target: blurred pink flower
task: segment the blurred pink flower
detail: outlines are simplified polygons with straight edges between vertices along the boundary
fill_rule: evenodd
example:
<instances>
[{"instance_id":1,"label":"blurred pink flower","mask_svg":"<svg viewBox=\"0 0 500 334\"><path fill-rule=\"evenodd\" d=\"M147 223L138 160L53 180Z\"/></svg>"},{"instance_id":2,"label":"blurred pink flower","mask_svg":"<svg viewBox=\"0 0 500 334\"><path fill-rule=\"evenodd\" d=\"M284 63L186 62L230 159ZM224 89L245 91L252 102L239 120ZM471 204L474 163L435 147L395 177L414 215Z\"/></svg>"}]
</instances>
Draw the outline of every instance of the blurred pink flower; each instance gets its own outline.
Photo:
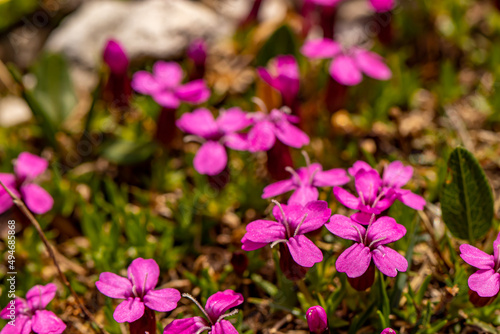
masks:
<instances>
[{"instance_id":1,"label":"blurred pink flower","mask_svg":"<svg viewBox=\"0 0 500 334\"><path fill-rule=\"evenodd\" d=\"M369 2L373 10L377 12L385 12L389 11L393 9L395 4L393 0L369 0ZM307 1L323 7L336 7L339 3L343 1L344 0L305 0Z\"/></svg>"},{"instance_id":2,"label":"blurred pink flower","mask_svg":"<svg viewBox=\"0 0 500 334\"><path fill-rule=\"evenodd\" d=\"M166 108L174 109L178 108L181 102L187 102L193 104L198 104L207 101L210 96L210 91L202 79L194 80L185 84L181 84L184 74L180 65L174 62L169 62L159 61L154 64L152 73L145 71L140 71L135 73L132 80L132 88L136 91L142 94L149 95L160 105Z\"/></svg>"},{"instance_id":3,"label":"blurred pink flower","mask_svg":"<svg viewBox=\"0 0 500 334\"><path fill-rule=\"evenodd\" d=\"M493 244L493 255L489 255L475 247L468 244L464 244L460 246L461 257L465 262L474 267L480 269L469 277L468 282L469 288L481 297L492 297L498 295L500 288L500 273L498 273L500 266L500 232Z\"/></svg>"},{"instance_id":4,"label":"blurred pink flower","mask_svg":"<svg viewBox=\"0 0 500 334\"><path fill-rule=\"evenodd\" d=\"M126 74L129 64L129 60L127 55L124 49L120 43L115 40L111 39L106 43L103 54L103 59L113 73L118 74Z\"/></svg>"},{"instance_id":5,"label":"blurred pink flower","mask_svg":"<svg viewBox=\"0 0 500 334\"><path fill-rule=\"evenodd\" d=\"M309 164L309 161L307 166L294 170L290 167L285 168L293 175L290 179L279 181L266 186L263 193L262 198L268 198L276 196L292 190L294 190L294 192L288 200L288 204L297 204L304 205L311 201L318 200L319 194L316 187L320 187L339 186L348 183L350 179L345 170L339 168L323 171L323 167L318 163Z\"/></svg>"},{"instance_id":6,"label":"blurred pink flower","mask_svg":"<svg viewBox=\"0 0 500 334\"><path fill-rule=\"evenodd\" d=\"M291 55L280 55L270 61L268 68L269 70L263 67L258 67L257 70L258 75L269 85L280 92L286 105L291 106L299 90L300 80L299 68L295 58Z\"/></svg>"},{"instance_id":7,"label":"blurred pink flower","mask_svg":"<svg viewBox=\"0 0 500 334\"><path fill-rule=\"evenodd\" d=\"M377 80L388 80L392 75L391 71L383 61L383 58L377 54L359 47L353 47L347 50L343 50L340 44L331 39L324 38L322 39L316 39L308 41L302 47L301 52L306 56L313 59L325 59L332 58L329 69L329 72L333 79L342 84L348 86L353 86L358 84L362 81L363 73Z\"/></svg>"},{"instance_id":8,"label":"blurred pink flower","mask_svg":"<svg viewBox=\"0 0 500 334\"><path fill-rule=\"evenodd\" d=\"M208 109L202 108L197 109L190 113L183 114L175 124L184 132L194 135L190 138L202 143L202 145L195 156L193 163L195 168L200 174L213 175L217 175L226 167L228 158L226 153L225 146L237 150L246 150L248 146L244 135L237 133L239 131L250 125L251 121L241 109L235 107L221 112L218 118L215 120L212 114Z\"/></svg>"},{"instance_id":9,"label":"blurred pink flower","mask_svg":"<svg viewBox=\"0 0 500 334\"><path fill-rule=\"evenodd\" d=\"M196 39L192 41L187 50L187 56L197 65L204 65L207 57L207 44L204 40L200 38L201 39Z\"/></svg>"},{"instance_id":10,"label":"blurred pink flower","mask_svg":"<svg viewBox=\"0 0 500 334\"><path fill-rule=\"evenodd\" d=\"M66 327L63 321L52 312L45 309L50 302L56 295L57 288L54 284L50 283L44 286L38 285L31 288L26 295L26 299L17 297L6 307L0 313L2 319L12 320L15 325L8 324L1 330L0 334L27 334L32 332L42 334L58 334L63 333Z\"/></svg>"},{"instance_id":11,"label":"blurred pink flower","mask_svg":"<svg viewBox=\"0 0 500 334\"><path fill-rule=\"evenodd\" d=\"M382 334L396 334L396 331L390 328L388 328L384 329L381 333Z\"/></svg>"},{"instance_id":12,"label":"blurred pink flower","mask_svg":"<svg viewBox=\"0 0 500 334\"><path fill-rule=\"evenodd\" d=\"M291 147L300 148L309 143L309 137L301 130L290 123L298 123L300 119L296 116L290 115L279 109L274 109L268 114L261 112L256 112L250 115L254 125L253 126L248 133L248 148L250 152L265 151L270 150L274 145L276 141L276 138L286 145Z\"/></svg>"},{"instance_id":13,"label":"blurred pink flower","mask_svg":"<svg viewBox=\"0 0 500 334\"><path fill-rule=\"evenodd\" d=\"M327 315L324 309L320 306L312 306L307 310L306 315L307 322L311 333L316 334L322 334L327 333L328 329Z\"/></svg>"},{"instance_id":14,"label":"blurred pink flower","mask_svg":"<svg viewBox=\"0 0 500 334\"><path fill-rule=\"evenodd\" d=\"M0 173L0 179L4 185L10 189L15 195L22 198L28 208L35 214L43 214L49 211L53 206L54 201L50 194L41 187L35 183L37 177L44 173L48 166L48 161L42 158L27 152L21 152L14 163L14 174ZM13 201L3 187L0 187L0 214L3 213L13 206Z\"/></svg>"},{"instance_id":15,"label":"blurred pink flower","mask_svg":"<svg viewBox=\"0 0 500 334\"><path fill-rule=\"evenodd\" d=\"M205 316L205 318L199 316L182 319L178 319L173 321L165 327L163 334L196 334L201 333L207 330L212 334L237 334L238 332L231 323L224 318L234 315L236 312L225 313L230 309L243 303L244 300L242 295L231 290L227 290L216 293L208 298L204 309L191 295L185 294L182 295L192 300L200 309Z\"/></svg>"},{"instance_id":16,"label":"blurred pink flower","mask_svg":"<svg viewBox=\"0 0 500 334\"><path fill-rule=\"evenodd\" d=\"M164 289L154 290L158 282L160 273L158 264L152 259L136 258L130 265L127 270L128 278L123 277L110 272L101 273L96 284L97 289L105 295L111 298L124 299L116 308L113 315L114 319L120 323L126 322L131 323L141 318L145 313L146 308L161 312L173 311L181 297L180 293L175 289L168 288Z\"/></svg>"}]
</instances>

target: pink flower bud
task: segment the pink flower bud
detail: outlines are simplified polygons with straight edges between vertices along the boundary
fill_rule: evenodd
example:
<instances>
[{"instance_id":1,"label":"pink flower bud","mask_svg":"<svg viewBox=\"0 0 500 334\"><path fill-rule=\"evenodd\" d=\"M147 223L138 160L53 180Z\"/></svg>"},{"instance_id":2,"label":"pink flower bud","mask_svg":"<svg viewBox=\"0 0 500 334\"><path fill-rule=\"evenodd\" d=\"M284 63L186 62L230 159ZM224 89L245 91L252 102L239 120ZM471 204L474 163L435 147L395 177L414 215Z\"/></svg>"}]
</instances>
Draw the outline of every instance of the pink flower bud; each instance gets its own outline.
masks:
<instances>
[{"instance_id":1,"label":"pink flower bud","mask_svg":"<svg viewBox=\"0 0 500 334\"><path fill-rule=\"evenodd\" d=\"M116 41L111 39L107 43L104 49L103 56L104 61L109 67L112 73L117 74L125 74L127 70L129 64L129 60L123 48L120 43Z\"/></svg>"},{"instance_id":2,"label":"pink flower bud","mask_svg":"<svg viewBox=\"0 0 500 334\"><path fill-rule=\"evenodd\" d=\"M327 332L328 328L327 315L324 309L320 306L313 306L308 309L306 313L306 317L310 331L311 333L318 334L322 334Z\"/></svg>"}]
</instances>

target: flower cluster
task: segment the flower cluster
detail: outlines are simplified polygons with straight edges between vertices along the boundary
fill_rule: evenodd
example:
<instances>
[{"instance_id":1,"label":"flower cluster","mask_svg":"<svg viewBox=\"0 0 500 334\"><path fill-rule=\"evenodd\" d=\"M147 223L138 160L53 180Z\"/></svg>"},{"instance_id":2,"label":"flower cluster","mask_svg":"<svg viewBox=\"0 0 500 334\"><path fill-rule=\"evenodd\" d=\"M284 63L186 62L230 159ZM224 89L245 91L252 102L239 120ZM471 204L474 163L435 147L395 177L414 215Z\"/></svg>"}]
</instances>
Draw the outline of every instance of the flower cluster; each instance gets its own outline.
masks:
<instances>
[{"instance_id":1,"label":"flower cluster","mask_svg":"<svg viewBox=\"0 0 500 334\"><path fill-rule=\"evenodd\" d=\"M23 200L28 208L34 213L39 214L43 214L49 211L53 207L54 201L50 194L36 183L36 179L44 173L48 167L48 161L42 158L27 152L22 152L14 162L14 174L0 173L0 180L10 191ZM13 200L4 188L0 186L0 214L5 212L13 206Z\"/></svg>"},{"instance_id":2,"label":"flower cluster","mask_svg":"<svg viewBox=\"0 0 500 334\"><path fill-rule=\"evenodd\" d=\"M26 299L17 297L6 307L0 312L0 318L10 320L4 328L0 332L2 334L25 334L33 332L39 334L59 334L64 332L66 326L62 320L55 315L52 311L46 310L47 305L52 301L56 294L57 289L55 285L51 283L44 286L40 285L33 286L26 294Z\"/></svg>"}]
</instances>

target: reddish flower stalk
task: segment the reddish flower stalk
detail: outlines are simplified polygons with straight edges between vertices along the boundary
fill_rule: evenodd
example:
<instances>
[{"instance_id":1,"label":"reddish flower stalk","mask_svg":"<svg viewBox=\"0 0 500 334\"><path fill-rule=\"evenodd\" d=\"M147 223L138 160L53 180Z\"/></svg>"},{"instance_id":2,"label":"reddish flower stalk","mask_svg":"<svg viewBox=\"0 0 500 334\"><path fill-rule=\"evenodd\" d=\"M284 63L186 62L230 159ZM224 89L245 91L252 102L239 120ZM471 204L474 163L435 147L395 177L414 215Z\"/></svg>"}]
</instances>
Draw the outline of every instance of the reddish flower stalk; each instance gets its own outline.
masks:
<instances>
[{"instance_id":1,"label":"reddish flower stalk","mask_svg":"<svg viewBox=\"0 0 500 334\"><path fill-rule=\"evenodd\" d=\"M342 84L336 81L331 77L329 77L325 96L325 104L328 110L332 113L340 109L344 108L347 100L348 90L348 86Z\"/></svg>"},{"instance_id":2,"label":"reddish flower stalk","mask_svg":"<svg viewBox=\"0 0 500 334\"><path fill-rule=\"evenodd\" d=\"M169 148L176 135L177 130L176 123L176 111L175 109L163 107L161 110L157 120L157 126L155 135L155 139L166 148Z\"/></svg>"},{"instance_id":3,"label":"reddish flower stalk","mask_svg":"<svg viewBox=\"0 0 500 334\"><path fill-rule=\"evenodd\" d=\"M103 60L108 65L110 72L103 91L103 99L114 108L120 109L124 109L128 107L132 92L130 79L127 72L128 71L129 61L124 49L116 40L109 40L106 45L103 54Z\"/></svg>"},{"instance_id":4,"label":"reddish flower stalk","mask_svg":"<svg viewBox=\"0 0 500 334\"><path fill-rule=\"evenodd\" d=\"M284 180L289 178L289 173L286 171L287 167L293 168L293 160L288 146L287 146L278 140L268 152L267 150L267 168L269 173L273 179L278 180Z\"/></svg>"},{"instance_id":5,"label":"reddish flower stalk","mask_svg":"<svg viewBox=\"0 0 500 334\"><path fill-rule=\"evenodd\" d=\"M144 313L142 317L135 321L129 324L130 334L142 334L147 333L152 334L156 333L156 319L154 311L145 306Z\"/></svg>"}]
</instances>

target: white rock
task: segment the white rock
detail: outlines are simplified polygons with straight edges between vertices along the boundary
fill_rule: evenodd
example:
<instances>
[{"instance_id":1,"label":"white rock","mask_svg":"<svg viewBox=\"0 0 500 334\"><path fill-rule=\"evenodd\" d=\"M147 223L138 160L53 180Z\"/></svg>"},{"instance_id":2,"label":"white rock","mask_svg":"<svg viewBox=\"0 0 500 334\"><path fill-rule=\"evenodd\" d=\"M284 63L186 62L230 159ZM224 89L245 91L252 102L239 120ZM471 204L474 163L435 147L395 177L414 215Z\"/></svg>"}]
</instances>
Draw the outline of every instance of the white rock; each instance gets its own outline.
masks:
<instances>
[{"instance_id":1,"label":"white rock","mask_svg":"<svg viewBox=\"0 0 500 334\"><path fill-rule=\"evenodd\" d=\"M23 99L15 96L6 96L0 100L0 126L5 127L11 127L25 122L30 120L32 116L31 111L29 107Z\"/></svg>"}]
</instances>

